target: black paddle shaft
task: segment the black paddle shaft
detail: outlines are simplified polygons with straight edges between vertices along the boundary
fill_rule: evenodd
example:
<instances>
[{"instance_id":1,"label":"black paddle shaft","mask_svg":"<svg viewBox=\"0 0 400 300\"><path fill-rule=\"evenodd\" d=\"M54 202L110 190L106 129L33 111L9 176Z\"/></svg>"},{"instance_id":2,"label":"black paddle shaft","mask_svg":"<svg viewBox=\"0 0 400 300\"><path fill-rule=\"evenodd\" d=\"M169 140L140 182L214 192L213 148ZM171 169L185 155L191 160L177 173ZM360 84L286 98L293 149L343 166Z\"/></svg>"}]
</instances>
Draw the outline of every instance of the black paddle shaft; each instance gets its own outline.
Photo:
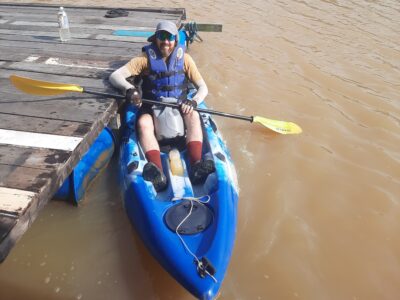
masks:
<instances>
[{"instance_id":1,"label":"black paddle shaft","mask_svg":"<svg viewBox=\"0 0 400 300\"><path fill-rule=\"evenodd\" d=\"M237 119L253 122L253 116L246 116L233 114L222 112L206 109L199 108L195 108L196 111L204 113ZM100 92L83 89L83 93L84 93L90 94L125 100L125 96ZM145 103L157 105L162 105L170 107L179 108L181 108L179 104L172 103L168 103L157 101L146 99L142 99L142 102Z\"/></svg>"}]
</instances>

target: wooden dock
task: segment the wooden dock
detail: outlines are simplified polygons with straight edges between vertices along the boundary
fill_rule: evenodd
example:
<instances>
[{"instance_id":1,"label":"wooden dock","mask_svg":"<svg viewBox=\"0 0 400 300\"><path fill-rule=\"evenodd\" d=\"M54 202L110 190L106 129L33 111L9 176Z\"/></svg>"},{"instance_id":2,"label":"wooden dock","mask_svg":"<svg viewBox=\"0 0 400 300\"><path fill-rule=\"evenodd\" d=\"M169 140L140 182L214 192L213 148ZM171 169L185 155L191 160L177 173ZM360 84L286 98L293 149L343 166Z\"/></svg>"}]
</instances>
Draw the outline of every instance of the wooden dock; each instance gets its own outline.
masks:
<instances>
[{"instance_id":1,"label":"wooden dock","mask_svg":"<svg viewBox=\"0 0 400 300\"><path fill-rule=\"evenodd\" d=\"M62 44L59 38L57 18L58 6L42 5L32 5L0 4L0 199L0 261L4 260L11 249L36 218L41 208L49 201L100 132L116 114L117 105L115 100L81 94L66 94L59 96L41 97L25 94L17 90L9 81L9 76L13 74L41 80L77 84L92 89L115 93L108 83L107 79L111 72L139 53L146 42L146 37L124 36L114 35L117 30L130 30L153 31L159 20L171 20L178 25L185 17L185 9L156 9L148 8L126 9L129 13L128 17L106 18L105 13L112 8L65 7L70 23L72 39Z\"/></svg>"}]
</instances>

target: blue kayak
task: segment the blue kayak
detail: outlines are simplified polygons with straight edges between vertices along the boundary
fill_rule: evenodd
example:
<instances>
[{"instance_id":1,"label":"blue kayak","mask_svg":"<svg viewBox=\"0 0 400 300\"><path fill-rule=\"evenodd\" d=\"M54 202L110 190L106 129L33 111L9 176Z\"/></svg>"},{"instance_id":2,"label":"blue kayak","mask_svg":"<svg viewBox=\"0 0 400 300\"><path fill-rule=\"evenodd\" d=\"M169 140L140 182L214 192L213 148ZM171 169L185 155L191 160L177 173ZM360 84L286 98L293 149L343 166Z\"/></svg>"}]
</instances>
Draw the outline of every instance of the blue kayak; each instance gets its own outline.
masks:
<instances>
[{"instance_id":1,"label":"blue kayak","mask_svg":"<svg viewBox=\"0 0 400 300\"><path fill-rule=\"evenodd\" d=\"M106 127L100 133L89 149L75 167L54 196L54 198L62 200L68 200L77 205L82 201L90 184L96 177L108 164L114 152L115 144L116 144L114 136L110 128Z\"/></svg>"},{"instance_id":2,"label":"blue kayak","mask_svg":"<svg viewBox=\"0 0 400 300\"><path fill-rule=\"evenodd\" d=\"M168 189L157 193L151 182L144 180L142 176L143 167L147 162L144 154L138 141L135 126L137 114L136 108L128 106L124 114L120 159L120 163L125 207L129 218L146 246L159 263L185 288L196 297L200 299L214 299L217 295L226 272L232 252L236 233L238 189L235 169L228 150L215 124L209 114L201 113L204 134L203 151L203 157L214 160L216 171L208 176L204 184L192 185L188 176L189 166L186 148L176 150L174 144L165 146L162 150L162 160L164 172L168 179ZM182 168L180 172L169 166L176 163L176 153ZM175 158L171 158L171 151L175 152ZM198 107L207 108L203 103Z\"/></svg>"}]
</instances>

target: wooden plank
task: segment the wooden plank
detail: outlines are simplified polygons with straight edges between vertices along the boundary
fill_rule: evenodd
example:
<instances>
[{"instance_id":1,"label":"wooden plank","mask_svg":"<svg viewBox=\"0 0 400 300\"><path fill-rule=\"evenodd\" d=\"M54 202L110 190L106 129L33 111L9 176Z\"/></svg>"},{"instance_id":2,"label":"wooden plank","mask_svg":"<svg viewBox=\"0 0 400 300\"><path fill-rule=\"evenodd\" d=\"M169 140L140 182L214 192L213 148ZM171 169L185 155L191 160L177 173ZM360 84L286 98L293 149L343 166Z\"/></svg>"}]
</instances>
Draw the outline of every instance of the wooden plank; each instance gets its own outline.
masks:
<instances>
[{"instance_id":1,"label":"wooden plank","mask_svg":"<svg viewBox=\"0 0 400 300\"><path fill-rule=\"evenodd\" d=\"M15 21L6 23L7 27L12 26L16 28L20 26L28 26L33 29L40 27L49 30L48 28L52 28L58 30L58 25L56 22L36 21ZM134 29L139 30L149 30L153 29L157 23L151 22L147 26L125 25L110 25L109 23L101 24L96 24L96 28L103 30L112 30L123 29L130 30ZM75 22L74 24L71 20L70 27L71 33L75 30L89 29L93 28L93 24L84 24Z\"/></svg>"},{"instance_id":2,"label":"wooden plank","mask_svg":"<svg viewBox=\"0 0 400 300\"><path fill-rule=\"evenodd\" d=\"M35 116L17 116L0 112L0 128L5 129L10 129L24 131L31 131L41 133L51 133L59 135L74 136L83 136L90 130L91 124L90 122L82 122L62 120L57 120L51 119L46 117L42 118Z\"/></svg>"},{"instance_id":3,"label":"wooden plank","mask_svg":"<svg viewBox=\"0 0 400 300\"><path fill-rule=\"evenodd\" d=\"M19 215L24 212L31 202L33 198L37 196L37 194L33 192L22 190L8 188L0 187L0 212L6 212L10 214Z\"/></svg>"},{"instance_id":4,"label":"wooden plank","mask_svg":"<svg viewBox=\"0 0 400 300\"><path fill-rule=\"evenodd\" d=\"M135 50L137 51L143 46L147 44L147 39L143 37L133 37L129 36L122 38L114 35L113 32L106 30L107 34L93 33L72 32L71 39L67 44L74 44L118 48L127 48L132 49L132 43L140 43ZM58 32L25 31L6 29L0 29L0 40L13 41L23 41L39 43L61 43ZM110 41L114 41L111 44Z\"/></svg>"},{"instance_id":5,"label":"wooden plank","mask_svg":"<svg viewBox=\"0 0 400 300\"><path fill-rule=\"evenodd\" d=\"M7 105L2 105L1 113L11 115L24 117L29 116L39 118L55 120L63 120L71 122L78 122L89 123L99 117L114 105L111 103L100 103L94 99L88 98L78 98L83 101L70 101L72 97L68 97L66 103L59 103L59 100L51 100L46 102L36 103L33 105L27 105L28 101L13 103L7 103ZM69 102L71 105L64 105ZM23 123L23 118L20 119Z\"/></svg>"},{"instance_id":6,"label":"wooden plank","mask_svg":"<svg viewBox=\"0 0 400 300\"><path fill-rule=\"evenodd\" d=\"M14 40L22 37L23 36L31 36L31 38L37 40L35 41L57 40L59 41L59 35L58 31L54 30L50 31L24 30L14 29L10 28L13 26L7 26L7 28L3 25L0 29L0 39ZM90 42L91 36L97 32L95 31L86 33L80 32L73 32L74 39L90 39L88 42ZM105 33L109 32L109 30L106 30Z\"/></svg>"},{"instance_id":7,"label":"wooden plank","mask_svg":"<svg viewBox=\"0 0 400 300\"><path fill-rule=\"evenodd\" d=\"M28 60L34 57L38 57L39 61L44 61L51 57L62 58L74 60L89 61L105 61L109 62L111 68L116 68L124 62L128 61L132 58L135 53L139 53L142 50L134 48L132 49L124 55L105 54L97 53L73 53L58 51L47 51L44 53L42 49L35 49L21 48L16 52L6 46L0 47L0 60L7 61L14 61L18 62Z\"/></svg>"},{"instance_id":8,"label":"wooden plank","mask_svg":"<svg viewBox=\"0 0 400 300\"><path fill-rule=\"evenodd\" d=\"M30 168L18 166L0 164L0 187L3 187L40 193L44 186L54 180L54 176L56 175L56 171L54 169L46 170L35 168Z\"/></svg>"},{"instance_id":9,"label":"wooden plank","mask_svg":"<svg viewBox=\"0 0 400 300\"><path fill-rule=\"evenodd\" d=\"M150 29L154 29L155 25L161 20L170 20L177 23L178 26L182 18L176 14L172 14L167 11L161 12L154 12L142 11L138 12L133 10L128 10L129 14L127 17L119 18L105 18L104 16L106 11L70 8L65 7L70 21L71 28L76 27L93 27L94 24L96 28L104 29L103 25L116 26L120 26L124 25L129 26L131 30L134 27L143 30ZM38 8L34 9L30 8L26 9L19 7L17 12L15 8L8 11L2 7L0 7L0 11L6 24L19 25L29 25L36 26L53 27L57 28L57 17L58 7L47 9Z\"/></svg>"},{"instance_id":10,"label":"wooden plank","mask_svg":"<svg viewBox=\"0 0 400 300\"><path fill-rule=\"evenodd\" d=\"M18 75L35 79L47 81L66 83L77 84L95 89L104 90L111 86L106 77L102 80L91 78L76 78L76 76L69 76L26 71L19 71ZM22 95L28 95L18 90L13 86L9 80L10 75L16 74L15 70L9 70L2 67L0 74L0 85L2 88L1 92L10 92L7 96L11 96L17 92L20 96L24 98L29 98ZM29 95L33 101L37 101L44 100L47 98L37 96ZM68 96L70 95L73 97L80 96L88 99L88 95L77 93L69 93ZM97 97L92 95L91 98L94 99L104 100L104 97ZM47 97L48 99L57 99L57 97ZM61 96L60 99L64 99ZM75 82L78 80L80 82ZM0 97L0 102L2 100Z\"/></svg>"},{"instance_id":11,"label":"wooden plank","mask_svg":"<svg viewBox=\"0 0 400 300\"><path fill-rule=\"evenodd\" d=\"M66 120L70 122L86 122L88 123L99 117L113 105L111 104L103 104L89 98L85 100L77 102L77 104L73 101L68 101L71 105L69 107L59 103L58 101L50 101L46 103L40 103L33 105L27 105L28 102L10 103L2 107L2 114L5 114L17 116L33 116L39 118L58 120ZM71 97L65 99L70 100ZM24 121L23 117L20 121Z\"/></svg>"},{"instance_id":12,"label":"wooden plank","mask_svg":"<svg viewBox=\"0 0 400 300\"><path fill-rule=\"evenodd\" d=\"M105 60L105 57L101 60L97 60L90 56L91 59L83 59L78 55L72 58L69 53L68 55L54 56L47 56L47 57L36 55L25 56L23 61L19 61L5 65L2 68L6 70L19 70L32 72L65 75L77 77L99 78L108 78L111 73L116 69L127 63L131 57L127 57L122 61L120 56L118 60ZM137 55L142 51L136 49ZM14 59L21 59L21 55ZM10 61L13 57L11 54Z\"/></svg>"},{"instance_id":13,"label":"wooden plank","mask_svg":"<svg viewBox=\"0 0 400 300\"><path fill-rule=\"evenodd\" d=\"M75 9L64 8L68 16L70 23L84 24L91 25L96 25L105 23L112 24L119 24L123 23L130 26L143 26L145 27L152 26L162 19L165 20L177 21L176 15L155 13L128 11L129 15L127 17L117 18L108 18L104 17L106 11L93 11L93 13L88 12ZM27 20L27 19L36 22L48 22L57 23L57 19L58 7L54 9L50 9L42 10L44 9L37 10L33 13L25 10L15 11L16 10L10 11L5 10L0 7L0 13L2 17L8 24L16 21Z\"/></svg>"},{"instance_id":14,"label":"wooden plank","mask_svg":"<svg viewBox=\"0 0 400 300\"><path fill-rule=\"evenodd\" d=\"M191 26L192 26L198 30L198 31L205 32L222 32L222 24L213 24L195 23L185 23L184 25L187 31Z\"/></svg>"},{"instance_id":15,"label":"wooden plank","mask_svg":"<svg viewBox=\"0 0 400 300\"><path fill-rule=\"evenodd\" d=\"M59 37L58 32L44 33L39 36L37 31L35 34L37 35L29 35L24 32L24 34L13 34L19 32L16 30L8 30L0 29L0 40L12 42L17 41L31 42L47 44L61 44ZM115 41L111 43L106 39L109 35L99 35L105 38L99 38L98 34L95 39L91 39L89 34L80 35L84 37L76 38L75 32L72 37L74 39L67 43L70 44L77 44L81 45L101 47L114 48L127 48L131 49L132 45L133 39L127 40ZM144 40L140 42L144 42Z\"/></svg>"},{"instance_id":16,"label":"wooden plank","mask_svg":"<svg viewBox=\"0 0 400 300\"><path fill-rule=\"evenodd\" d=\"M31 3L27 4L21 3L8 3L0 3L0 8L2 12L11 11L21 11L29 14L33 11L37 13L49 11L51 9L58 9L60 5L52 4L45 4ZM156 17L159 15L174 15L184 20L186 17L186 13L185 8L164 8L142 7L135 8L121 8L130 12L128 13L137 12L143 14L147 13L153 15L151 16ZM77 14L80 13L87 16L90 15L94 15L98 13L104 13L112 8L99 6L94 7L82 6L69 6L67 5L63 8L70 10L76 11Z\"/></svg>"},{"instance_id":17,"label":"wooden plank","mask_svg":"<svg viewBox=\"0 0 400 300\"><path fill-rule=\"evenodd\" d=\"M0 144L5 144L9 145L22 146L34 148L41 148L61 150L69 151L73 151L79 144L83 139L80 137L75 137L41 133L22 131L0 129Z\"/></svg>"},{"instance_id":18,"label":"wooden plank","mask_svg":"<svg viewBox=\"0 0 400 300\"><path fill-rule=\"evenodd\" d=\"M42 63L34 63L16 62L3 67L3 69L19 71L39 72L43 73L59 75L65 75L79 77L95 78L97 79L108 78L115 69L91 65L81 65L72 61L59 58L49 58L46 62Z\"/></svg>"},{"instance_id":19,"label":"wooden plank","mask_svg":"<svg viewBox=\"0 0 400 300\"><path fill-rule=\"evenodd\" d=\"M43 170L56 169L63 164L69 159L71 153L68 151L52 149L35 148L21 147L2 144L4 145L0 145L0 165L17 166L39 169Z\"/></svg>"},{"instance_id":20,"label":"wooden plank","mask_svg":"<svg viewBox=\"0 0 400 300\"><path fill-rule=\"evenodd\" d=\"M41 49L45 48L47 53L47 51L52 51L52 50L69 53L100 53L116 55L125 55L133 50L129 46L117 48L96 46L83 45L70 43L46 43L44 46L42 43L38 43L22 41L14 41L10 43L9 41L0 39L0 47L13 47L15 51L19 51L21 48L30 49Z\"/></svg>"}]
</instances>

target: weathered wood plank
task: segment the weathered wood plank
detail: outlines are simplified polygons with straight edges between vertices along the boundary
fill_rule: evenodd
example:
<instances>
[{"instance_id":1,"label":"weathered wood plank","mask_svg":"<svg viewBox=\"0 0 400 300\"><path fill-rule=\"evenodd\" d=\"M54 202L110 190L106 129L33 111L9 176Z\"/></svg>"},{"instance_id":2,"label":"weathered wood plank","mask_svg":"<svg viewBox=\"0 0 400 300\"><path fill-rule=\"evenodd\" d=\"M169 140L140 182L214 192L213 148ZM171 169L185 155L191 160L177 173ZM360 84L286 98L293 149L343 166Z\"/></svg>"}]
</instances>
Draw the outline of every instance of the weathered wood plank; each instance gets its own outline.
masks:
<instances>
[{"instance_id":1,"label":"weathered wood plank","mask_svg":"<svg viewBox=\"0 0 400 300\"><path fill-rule=\"evenodd\" d=\"M108 78L114 69L106 67L83 65L77 64L72 61L59 59L60 58L50 58L44 63L32 63L18 62L7 65L3 69L19 71L39 72L44 73L59 75L65 75L78 77L97 78L97 79Z\"/></svg>"},{"instance_id":2,"label":"weathered wood plank","mask_svg":"<svg viewBox=\"0 0 400 300\"><path fill-rule=\"evenodd\" d=\"M47 117L42 118L35 116L20 116L20 117L10 114L0 113L0 128L5 129L10 129L24 131L29 131L41 133L50 133L59 135L74 136L83 136L90 130L91 124L90 122L76 122L64 120L57 120L46 118ZM0 160L1 163L1 157Z\"/></svg>"},{"instance_id":3,"label":"weathered wood plank","mask_svg":"<svg viewBox=\"0 0 400 300\"><path fill-rule=\"evenodd\" d=\"M10 40L17 39L22 36L31 36L32 39L36 39L36 41L41 41L41 40L45 41L47 40L60 42L59 38L59 34L57 30L48 31L28 30L12 29L12 26L0 26L0 39L6 39ZM84 33L82 32L74 32L72 36L76 39L88 39L92 40L91 36L96 33L93 29L93 32ZM105 33L109 33L110 31L106 29Z\"/></svg>"},{"instance_id":4,"label":"weathered wood plank","mask_svg":"<svg viewBox=\"0 0 400 300\"><path fill-rule=\"evenodd\" d=\"M76 102L70 101L71 97L63 98L72 105L66 107L65 103L61 103L57 100L52 100L47 102L35 103L35 105L27 105L28 102L8 103L6 105L2 105L1 113L17 116L33 116L41 118L47 118L55 120L65 120L79 122L90 122L99 117L113 105L109 103L100 103L90 98L80 98Z\"/></svg>"},{"instance_id":5,"label":"weathered wood plank","mask_svg":"<svg viewBox=\"0 0 400 300\"><path fill-rule=\"evenodd\" d=\"M19 146L35 148L37 147L40 148L55 149L59 150L72 151L77 147L82 140L82 137L76 137L48 134L25 131L8 130L4 129L0 129L0 144L3 144Z\"/></svg>"},{"instance_id":6,"label":"weathered wood plank","mask_svg":"<svg viewBox=\"0 0 400 300\"><path fill-rule=\"evenodd\" d=\"M56 51L70 53L81 53L100 54L100 53L116 55L125 55L133 50L128 45L125 47L115 47L117 48L84 45L69 43L44 43L46 44L32 42L22 41L13 41L11 44L9 41L0 39L0 47L13 47L17 51L22 48L29 49L41 49L45 48L49 51Z\"/></svg>"},{"instance_id":7,"label":"weathered wood plank","mask_svg":"<svg viewBox=\"0 0 400 300\"><path fill-rule=\"evenodd\" d=\"M9 76L17 73L18 75L35 79L47 81L59 82L64 83L79 84L83 86L102 90L106 89L111 86L106 77L101 80L92 78L84 78L86 77L78 78L75 76L60 75L35 72L23 71L17 72L14 70L10 70L3 68L0 73L0 85L2 88L1 92L10 92L10 94L14 94L16 92L24 98L34 97L33 100L47 99L45 98L26 94L18 90L13 86L9 80ZM81 95L83 94L77 93L69 93L68 95ZM97 99L104 99L104 98L93 96L90 98ZM23 95L28 96L30 97L23 97ZM83 97L87 98L87 94ZM0 97L0 102L2 100Z\"/></svg>"},{"instance_id":8,"label":"weathered wood plank","mask_svg":"<svg viewBox=\"0 0 400 300\"><path fill-rule=\"evenodd\" d=\"M128 17L116 18L108 18L104 17L106 11L92 11L95 13L91 14L88 12L80 10L65 8L71 23L85 24L90 25L95 25L107 23L110 24L120 24L122 19L125 25L145 27L152 27L160 20L168 20L175 21L177 20L176 15L155 13L138 12L130 11ZM28 19L37 22L57 22L58 7L51 9L41 10L35 10L34 13L23 10L16 12L8 11L0 7L0 12L2 19L9 23Z\"/></svg>"},{"instance_id":9,"label":"weathered wood plank","mask_svg":"<svg viewBox=\"0 0 400 300\"><path fill-rule=\"evenodd\" d=\"M204 23L192 25L191 23L187 23L186 22L185 27L187 30L192 26L194 26L198 31L207 32L222 32L222 24L202 24Z\"/></svg>"},{"instance_id":10,"label":"weathered wood plank","mask_svg":"<svg viewBox=\"0 0 400 300\"><path fill-rule=\"evenodd\" d=\"M11 22L7 22L6 24L2 25L2 27L15 29L20 28L23 26L29 26L32 30L43 29L48 29L40 31L54 30L58 30L58 23L49 21L48 22L44 21L22 21L16 20ZM143 30L145 31L150 30L154 30L156 25L161 19L157 21L149 23L148 26L126 25L114 25L107 22L100 24L96 24L96 28L103 30ZM72 33L74 29L79 30L89 29L93 28L93 24L73 23L73 19L70 24L70 29Z\"/></svg>"},{"instance_id":11,"label":"weathered wood plank","mask_svg":"<svg viewBox=\"0 0 400 300\"><path fill-rule=\"evenodd\" d=\"M24 212L31 202L33 198L37 196L37 194L33 192L8 188L0 187L0 199L3 199L0 202L0 211L15 215L19 215Z\"/></svg>"},{"instance_id":12,"label":"weathered wood plank","mask_svg":"<svg viewBox=\"0 0 400 300\"><path fill-rule=\"evenodd\" d=\"M147 44L147 38L143 37L127 36L118 36L114 35L115 31L109 30L105 30L101 32L95 32L92 30L84 30L77 32L72 32L71 35L74 44L99 44L102 46L106 46L113 47L114 43L110 43L110 41L118 42L114 45L119 46L118 43L119 42L130 43L127 45L120 44L122 45L120 46L132 48L132 43L137 43L141 45L137 45L138 49ZM49 42L60 43L59 33L55 31L47 32L42 31L38 31L7 29L0 29L0 39L9 40L9 41L18 40L22 40L38 42Z\"/></svg>"},{"instance_id":13,"label":"weathered wood plank","mask_svg":"<svg viewBox=\"0 0 400 300\"><path fill-rule=\"evenodd\" d=\"M70 96L47 99L37 102L26 100L28 101L19 101L21 100L18 96L13 99L8 98L8 101L1 101L1 113L4 114L19 116L28 116L47 119L58 120L65 120L71 122L84 122L89 123L101 116L106 111L115 104L107 102L101 102L90 97L80 96L76 96L72 97Z\"/></svg>"},{"instance_id":14,"label":"weathered wood plank","mask_svg":"<svg viewBox=\"0 0 400 300\"><path fill-rule=\"evenodd\" d=\"M186 18L185 8L163 8L141 7L136 8L122 8L129 12L129 16L144 16L149 19L155 19L168 16L185 20ZM58 11L59 5L43 4L30 4L8 3L0 3L0 12L6 13L9 12L21 12L27 14L32 14L33 11L36 14L48 14L53 11ZM94 7L84 6L64 6L65 9L74 13L74 14L86 17L91 16L104 16L107 11L112 8L99 6ZM113 19L115 20L125 20L126 17ZM108 20L112 21L114 20L107 17Z\"/></svg>"},{"instance_id":15,"label":"weathered wood plank","mask_svg":"<svg viewBox=\"0 0 400 300\"><path fill-rule=\"evenodd\" d=\"M24 12L26 13L33 12L37 13L44 12L55 9L58 11L59 5L55 4L26 3L20 3L4 2L0 4L0 8L2 12L13 11ZM158 8L150 7L145 7L125 8L121 7L121 9L127 10L131 13L137 13L141 15L145 15L148 14L154 17L165 14L170 15L174 15L180 18L184 16L185 12L185 8L174 8L156 7ZM64 9L73 10L86 16L92 16L98 14L102 14L113 8L108 7L100 6L76 6L64 5Z\"/></svg>"},{"instance_id":16,"label":"weathered wood plank","mask_svg":"<svg viewBox=\"0 0 400 300\"><path fill-rule=\"evenodd\" d=\"M17 166L0 164L0 187L4 187L21 190L32 191L30 192L40 193L43 187L54 179L56 172L54 169L47 170Z\"/></svg>"},{"instance_id":17,"label":"weathered wood plank","mask_svg":"<svg viewBox=\"0 0 400 300\"><path fill-rule=\"evenodd\" d=\"M35 49L21 48L16 52L6 46L2 47L0 45L0 60L7 61L21 62L22 61L32 61L32 59L37 59L42 62L50 58L61 58L73 60L86 61L89 63L92 61L108 62L110 64L110 68L116 68L131 59L135 53L139 53L141 50L134 48L132 49L124 55L115 56L114 54L88 53L70 53L59 51L46 51L45 53L40 49Z\"/></svg>"},{"instance_id":18,"label":"weathered wood plank","mask_svg":"<svg viewBox=\"0 0 400 300\"><path fill-rule=\"evenodd\" d=\"M0 29L0 40L12 42L17 41L31 42L47 44L59 44L61 43L59 37L58 33L50 32L52 33L40 32L36 32L36 35L27 35L24 31L24 34L13 34L19 32L16 30L8 30ZM76 45L76 44L88 46L104 47L113 48L113 49L117 48L132 49L132 42L136 41L133 39L129 39L115 40L111 43L106 39L109 35L101 34L103 35L97 35L96 39L88 38L92 35L86 34L80 34L85 38L76 38L74 33L72 37L74 39L67 43ZM145 44L145 41L142 37L141 43ZM103 37L105 38L99 38L99 36ZM66 45L64 43L61 45Z\"/></svg>"},{"instance_id":19,"label":"weathered wood plank","mask_svg":"<svg viewBox=\"0 0 400 300\"><path fill-rule=\"evenodd\" d=\"M0 145L0 165L17 166L39 169L43 170L56 169L63 164L69 159L70 155L70 151L60 150L55 149L35 148L23 147L1 144Z\"/></svg>"}]
</instances>

